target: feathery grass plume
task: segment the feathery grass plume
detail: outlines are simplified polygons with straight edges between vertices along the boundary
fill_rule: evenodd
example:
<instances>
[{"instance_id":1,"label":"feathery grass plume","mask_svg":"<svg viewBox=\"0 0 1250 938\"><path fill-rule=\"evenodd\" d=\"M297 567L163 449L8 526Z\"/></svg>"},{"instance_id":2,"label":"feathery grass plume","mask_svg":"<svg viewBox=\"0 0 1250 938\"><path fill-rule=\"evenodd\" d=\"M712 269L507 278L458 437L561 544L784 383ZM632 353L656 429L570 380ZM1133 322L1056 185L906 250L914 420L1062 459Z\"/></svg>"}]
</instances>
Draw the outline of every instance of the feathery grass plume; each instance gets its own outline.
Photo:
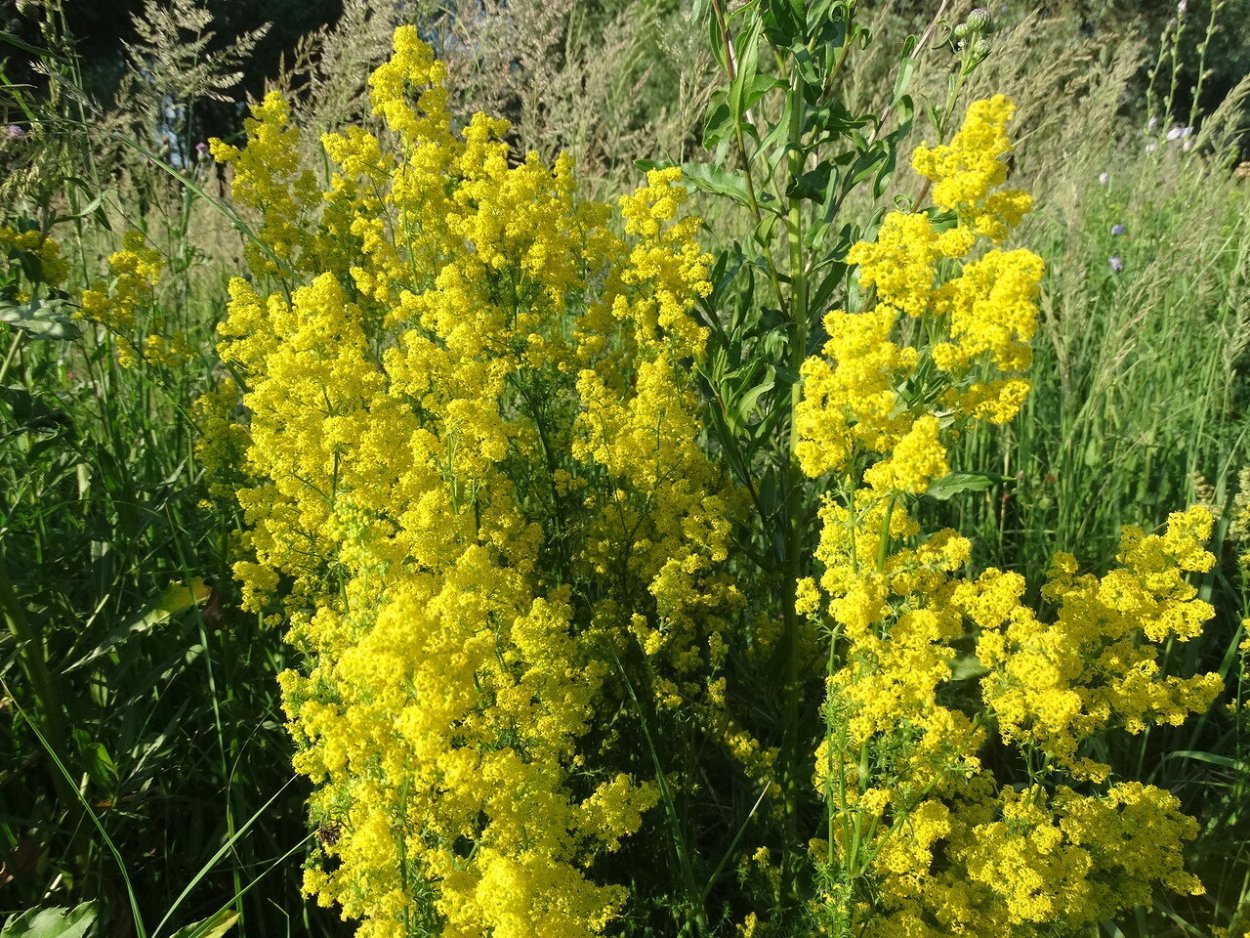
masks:
<instances>
[{"instance_id":1,"label":"feathery grass plume","mask_svg":"<svg viewBox=\"0 0 1250 938\"><path fill-rule=\"evenodd\" d=\"M285 61L274 85L290 103L297 123L308 130L304 140L310 159L318 143L320 134L369 119L368 77L388 57L395 24L404 20L406 11L411 15L411 4L403 0L346 0L337 21L303 36L296 45L289 62ZM438 4L426 2L417 5L416 18L424 20Z\"/></svg>"},{"instance_id":2,"label":"feathery grass plume","mask_svg":"<svg viewBox=\"0 0 1250 938\"><path fill-rule=\"evenodd\" d=\"M626 185L637 160L661 155L682 159L704 104L711 61L703 47L701 23L678 5L650 0L581 5L570 0L490 2L460 2L430 24L439 55L446 63L453 111L461 121L477 108L509 118L512 125L509 138L517 158L534 149L548 162L563 150L575 158L583 184L594 194L616 191Z\"/></svg>"}]
</instances>

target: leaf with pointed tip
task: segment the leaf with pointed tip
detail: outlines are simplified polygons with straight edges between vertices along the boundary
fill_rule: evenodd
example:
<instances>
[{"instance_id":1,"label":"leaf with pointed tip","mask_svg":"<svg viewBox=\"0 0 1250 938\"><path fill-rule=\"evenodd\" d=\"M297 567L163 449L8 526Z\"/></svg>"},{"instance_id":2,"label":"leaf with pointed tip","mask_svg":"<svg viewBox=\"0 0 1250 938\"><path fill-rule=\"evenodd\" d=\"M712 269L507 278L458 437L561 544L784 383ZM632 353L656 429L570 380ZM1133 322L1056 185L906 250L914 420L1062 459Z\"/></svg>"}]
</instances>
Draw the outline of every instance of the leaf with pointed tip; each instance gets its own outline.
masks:
<instances>
[{"instance_id":1,"label":"leaf with pointed tip","mask_svg":"<svg viewBox=\"0 0 1250 938\"><path fill-rule=\"evenodd\" d=\"M28 333L32 338L64 341L76 339L81 335L81 330L68 314L62 312L65 306L64 301L56 299L47 300L36 298L24 304L0 304L0 322L5 322Z\"/></svg>"},{"instance_id":2,"label":"leaf with pointed tip","mask_svg":"<svg viewBox=\"0 0 1250 938\"><path fill-rule=\"evenodd\" d=\"M0 930L0 938L84 938L94 926L97 914L94 902L87 902L70 909L59 908L31 909L10 918Z\"/></svg>"},{"instance_id":3,"label":"leaf with pointed tip","mask_svg":"<svg viewBox=\"0 0 1250 938\"><path fill-rule=\"evenodd\" d=\"M995 485L1012 481L1012 477L990 472L953 471L931 484L924 496L940 501L944 501L962 493L983 491Z\"/></svg>"},{"instance_id":4,"label":"leaf with pointed tip","mask_svg":"<svg viewBox=\"0 0 1250 938\"><path fill-rule=\"evenodd\" d=\"M186 926L173 933L170 938L223 938L235 924L239 917L238 912L224 910L198 923Z\"/></svg>"},{"instance_id":5,"label":"leaf with pointed tip","mask_svg":"<svg viewBox=\"0 0 1250 938\"><path fill-rule=\"evenodd\" d=\"M682 176L697 188L712 194L726 196L741 205L749 207L750 202L745 181L741 176L711 164L693 163L682 163Z\"/></svg>"}]
</instances>

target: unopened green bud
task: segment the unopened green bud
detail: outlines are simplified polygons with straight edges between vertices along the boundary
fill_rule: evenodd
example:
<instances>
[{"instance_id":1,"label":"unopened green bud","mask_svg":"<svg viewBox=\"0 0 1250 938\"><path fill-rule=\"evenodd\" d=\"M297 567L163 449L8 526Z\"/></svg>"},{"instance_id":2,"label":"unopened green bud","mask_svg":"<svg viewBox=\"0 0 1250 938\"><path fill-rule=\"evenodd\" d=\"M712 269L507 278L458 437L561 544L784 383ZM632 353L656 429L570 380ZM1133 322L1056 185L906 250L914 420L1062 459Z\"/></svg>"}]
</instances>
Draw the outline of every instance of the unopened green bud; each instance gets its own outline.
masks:
<instances>
[{"instance_id":1,"label":"unopened green bud","mask_svg":"<svg viewBox=\"0 0 1250 938\"><path fill-rule=\"evenodd\" d=\"M952 38L957 42L964 40L967 36L969 31L967 24L961 23L954 28L952 32Z\"/></svg>"},{"instance_id":2,"label":"unopened green bud","mask_svg":"<svg viewBox=\"0 0 1250 938\"><path fill-rule=\"evenodd\" d=\"M971 11L968 15L966 22L967 27L970 31L980 33L992 31L993 25L992 15L989 9L983 7L979 7Z\"/></svg>"},{"instance_id":3,"label":"unopened green bud","mask_svg":"<svg viewBox=\"0 0 1250 938\"><path fill-rule=\"evenodd\" d=\"M987 39L983 37L977 39L972 46L972 52L978 59L982 59L988 56L991 50L991 42Z\"/></svg>"}]
</instances>

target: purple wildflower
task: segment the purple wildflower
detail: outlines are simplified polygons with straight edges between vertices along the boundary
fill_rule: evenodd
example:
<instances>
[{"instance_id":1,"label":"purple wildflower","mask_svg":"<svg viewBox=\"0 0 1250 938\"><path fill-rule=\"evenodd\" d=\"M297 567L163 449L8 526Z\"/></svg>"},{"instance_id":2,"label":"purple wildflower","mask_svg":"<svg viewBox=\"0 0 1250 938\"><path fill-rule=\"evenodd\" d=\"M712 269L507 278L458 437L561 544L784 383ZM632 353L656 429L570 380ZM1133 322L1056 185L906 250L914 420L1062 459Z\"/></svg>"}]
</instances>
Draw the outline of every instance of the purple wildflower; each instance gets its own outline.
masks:
<instances>
[{"instance_id":1,"label":"purple wildflower","mask_svg":"<svg viewBox=\"0 0 1250 938\"><path fill-rule=\"evenodd\" d=\"M1122 236L1125 232L1125 227L1121 224L1117 223L1111 227L1111 235L1115 237Z\"/></svg>"},{"instance_id":2,"label":"purple wildflower","mask_svg":"<svg viewBox=\"0 0 1250 938\"><path fill-rule=\"evenodd\" d=\"M1111 271L1116 273L1121 272L1124 268L1124 264L1121 258L1117 255L1109 257L1109 264Z\"/></svg>"}]
</instances>

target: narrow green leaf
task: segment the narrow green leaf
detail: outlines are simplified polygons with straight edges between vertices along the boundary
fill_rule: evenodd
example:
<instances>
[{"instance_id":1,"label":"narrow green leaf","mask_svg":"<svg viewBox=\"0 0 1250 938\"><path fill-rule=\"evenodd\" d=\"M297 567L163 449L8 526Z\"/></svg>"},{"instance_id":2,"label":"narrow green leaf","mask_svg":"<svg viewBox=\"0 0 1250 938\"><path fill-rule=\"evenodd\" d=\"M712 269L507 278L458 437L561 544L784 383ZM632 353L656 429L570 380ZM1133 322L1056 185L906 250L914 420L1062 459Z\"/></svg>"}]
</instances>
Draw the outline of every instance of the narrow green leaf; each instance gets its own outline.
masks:
<instances>
[{"instance_id":1,"label":"narrow green leaf","mask_svg":"<svg viewBox=\"0 0 1250 938\"><path fill-rule=\"evenodd\" d=\"M904 43L901 61L893 89L891 101L896 105L904 96L916 69L917 60L912 56L918 41L916 35L909 35Z\"/></svg>"},{"instance_id":2,"label":"narrow green leaf","mask_svg":"<svg viewBox=\"0 0 1250 938\"><path fill-rule=\"evenodd\" d=\"M7 31L0 31L0 42L6 43L26 52L41 58L49 58L54 57L54 53L50 50L38 47L28 43L12 33Z\"/></svg>"},{"instance_id":3,"label":"narrow green leaf","mask_svg":"<svg viewBox=\"0 0 1250 938\"><path fill-rule=\"evenodd\" d=\"M67 668L66 672L77 670L106 655L119 645L123 644L135 635L144 634L178 614L196 605L207 601L212 591L201 578L194 577L187 583L173 583L167 588L150 604L133 617L115 627L88 653Z\"/></svg>"},{"instance_id":4,"label":"narrow green leaf","mask_svg":"<svg viewBox=\"0 0 1250 938\"><path fill-rule=\"evenodd\" d=\"M722 72L728 72L729 68L723 34L717 16L712 13L708 13L707 20L709 30L708 45L713 56Z\"/></svg>"},{"instance_id":5,"label":"narrow green leaf","mask_svg":"<svg viewBox=\"0 0 1250 938\"><path fill-rule=\"evenodd\" d=\"M1177 750L1165 754L1163 759L1185 759L1203 762L1239 772L1245 772L1248 767L1245 762L1215 753L1203 751L1187 750Z\"/></svg>"},{"instance_id":6,"label":"narrow green leaf","mask_svg":"<svg viewBox=\"0 0 1250 938\"><path fill-rule=\"evenodd\" d=\"M173 933L169 938L223 938L233 927L237 923L239 916L237 912L224 910L198 923L186 926Z\"/></svg>"}]
</instances>

